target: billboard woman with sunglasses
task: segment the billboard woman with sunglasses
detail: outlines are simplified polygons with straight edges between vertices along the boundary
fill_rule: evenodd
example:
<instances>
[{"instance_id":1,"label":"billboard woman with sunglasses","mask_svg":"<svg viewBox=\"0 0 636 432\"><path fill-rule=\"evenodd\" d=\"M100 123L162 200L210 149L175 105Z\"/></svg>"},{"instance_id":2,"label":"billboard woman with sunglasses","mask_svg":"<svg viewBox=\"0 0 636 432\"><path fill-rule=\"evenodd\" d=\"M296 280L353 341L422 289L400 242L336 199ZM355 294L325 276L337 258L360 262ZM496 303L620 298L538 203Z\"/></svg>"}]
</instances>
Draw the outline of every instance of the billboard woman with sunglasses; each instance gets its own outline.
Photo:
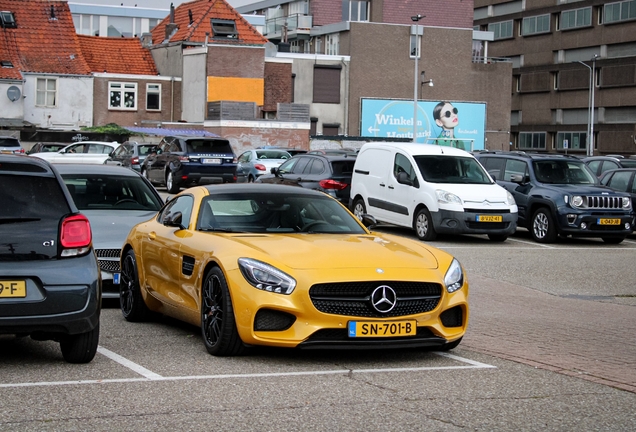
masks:
<instances>
[{"instance_id":1,"label":"billboard woman with sunglasses","mask_svg":"<svg viewBox=\"0 0 636 432\"><path fill-rule=\"evenodd\" d=\"M470 150L465 142L454 137L454 128L459 124L458 115L458 110L449 101L443 101L436 105L433 111L433 117L436 124L442 129L440 134L436 141L436 145L455 147L463 150L470 151Z\"/></svg>"}]
</instances>

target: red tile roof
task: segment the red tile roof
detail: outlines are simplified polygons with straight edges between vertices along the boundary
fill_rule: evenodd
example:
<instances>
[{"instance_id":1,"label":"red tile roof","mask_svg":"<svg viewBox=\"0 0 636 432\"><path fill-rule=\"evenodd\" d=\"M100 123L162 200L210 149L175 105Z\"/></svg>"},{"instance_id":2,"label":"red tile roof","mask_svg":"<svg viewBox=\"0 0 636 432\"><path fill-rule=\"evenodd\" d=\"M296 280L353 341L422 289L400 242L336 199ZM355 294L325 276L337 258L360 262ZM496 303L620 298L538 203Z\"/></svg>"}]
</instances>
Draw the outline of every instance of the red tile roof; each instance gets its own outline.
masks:
<instances>
[{"instance_id":1,"label":"red tile roof","mask_svg":"<svg viewBox=\"0 0 636 432\"><path fill-rule=\"evenodd\" d=\"M174 14L174 22L177 26L177 31L170 37L169 42L193 42L204 43L208 32L210 42L246 45L263 45L269 41L265 38L230 5L224 0L197 0L191 2L183 3L176 8ZM239 36L235 39L214 39L211 22L212 18L234 21ZM166 27L170 22L170 14L152 30L153 44L161 44L166 38ZM190 25L190 10L192 14L192 24Z\"/></svg>"},{"instance_id":2,"label":"red tile roof","mask_svg":"<svg viewBox=\"0 0 636 432\"><path fill-rule=\"evenodd\" d=\"M158 75L157 69L149 49L143 47L139 39L135 38L100 37L96 36L78 35L79 40L82 52L92 72L99 73L129 74L150 75Z\"/></svg>"},{"instance_id":3,"label":"red tile roof","mask_svg":"<svg viewBox=\"0 0 636 432\"><path fill-rule=\"evenodd\" d=\"M69 7L66 1L44 0L0 0L0 10L13 12L17 28L3 28L0 32L0 60L4 60L5 55L14 65L14 71L10 68L0 68L0 78L15 78L16 70L23 72L83 75L90 75L90 70L81 53L79 44Z\"/></svg>"}]
</instances>

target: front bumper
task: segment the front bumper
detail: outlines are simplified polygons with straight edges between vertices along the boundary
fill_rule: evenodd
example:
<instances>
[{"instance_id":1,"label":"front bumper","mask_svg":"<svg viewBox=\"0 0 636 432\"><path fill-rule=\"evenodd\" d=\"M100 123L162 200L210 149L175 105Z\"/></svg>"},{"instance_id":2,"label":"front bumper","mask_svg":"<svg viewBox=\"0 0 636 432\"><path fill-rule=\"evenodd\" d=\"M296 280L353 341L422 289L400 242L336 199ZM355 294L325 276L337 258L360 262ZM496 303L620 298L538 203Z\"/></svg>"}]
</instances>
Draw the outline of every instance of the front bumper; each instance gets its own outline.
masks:
<instances>
[{"instance_id":1,"label":"front bumper","mask_svg":"<svg viewBox=\"0 0 636 432\"><path fill-rule=\"evenodd\" d=\"M517 226L517 213L510 213L508 209L503 209L500 211L488 209L482 212L476 211L456 211L440 209L436 212L431 212L435 229L438 233L461 234L484 234L511 235L515 233ZM478 222L477 219L480 215L495 215L503 217L501 222Z\"/></svg>"},{"instance_id":2,"label":"front bumper","mask_svg":"<svg viewBox=\"0 0 636 432\"><path fill-rule=\"evenodd\" d=\"M557 216L557 221L559 234L570 235L577 237L625 237L633 233L634 215L623 212L618 213L599 210L583 211L573 209L569 207L561 207ZM605 225L598 223L602 219L620 219L620 224L614 225ZM629 229L624 228L629 223Z\"/></svg>"},{"instance_id":3,"label":"front bumper","mask_svg":"<svg viewBox=\"0 0 636 432\"><path fill-rule=\"evenodd\" d=\"M88 332L98 325L101 308L101 280L94 253L81 257L49 261L5 262L0 266L0 272L3 280L26 280L26 298L0 298L0 334L36 334L43 335L76 334Z\"/></svg>"}]
</instances>

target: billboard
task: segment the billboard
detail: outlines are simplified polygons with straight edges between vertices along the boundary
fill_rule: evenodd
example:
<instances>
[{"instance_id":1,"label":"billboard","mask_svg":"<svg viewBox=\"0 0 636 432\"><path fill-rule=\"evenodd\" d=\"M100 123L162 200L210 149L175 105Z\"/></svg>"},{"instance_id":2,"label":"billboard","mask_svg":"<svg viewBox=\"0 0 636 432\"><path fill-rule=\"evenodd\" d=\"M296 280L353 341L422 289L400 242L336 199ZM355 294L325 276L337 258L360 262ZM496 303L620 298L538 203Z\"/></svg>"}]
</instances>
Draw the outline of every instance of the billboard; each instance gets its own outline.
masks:
<instances>
[{"instance_id":1,"label":"billboard","mask_svg":"<svg viewBox=\"0 0 636 432\"><path fill-rule=\"evenodd\" d=\"M485 149L486 104L478 102L432 101L417 101L417 113L416 142L435 144L458 147L468 151ZM414 108L412 100L361 98L361 121L360 136L398 138L413 138L414 128L413 124Z\"/></svg>"}]
</instances>

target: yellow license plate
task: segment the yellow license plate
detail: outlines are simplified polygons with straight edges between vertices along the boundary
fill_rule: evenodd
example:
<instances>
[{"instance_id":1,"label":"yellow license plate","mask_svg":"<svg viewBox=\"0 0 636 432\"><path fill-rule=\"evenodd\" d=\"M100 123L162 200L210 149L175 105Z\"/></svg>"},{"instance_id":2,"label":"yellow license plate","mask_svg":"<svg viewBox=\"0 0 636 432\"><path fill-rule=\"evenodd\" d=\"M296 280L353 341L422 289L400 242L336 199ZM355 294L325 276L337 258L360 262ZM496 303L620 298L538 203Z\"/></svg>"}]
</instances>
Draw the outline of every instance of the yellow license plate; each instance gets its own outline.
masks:
<instances>
[{"instance_id":1,"label":"yellow license plate","mask_svg":"<svg viewBox=\"0 0 636 432\"><path fill-rule=\"evenodd\" d=\"M476 217L476 221L479 222L502 222L504 218L500 215L477 215Z\"/></svg>"},{"instance_id":2,"label":"yellow license plate","mask_svg":"<svg viewBox=\"0 0 636 432\"><path fill-rule=\"evenodd\" d=\"M12 281L4 280L0 282L0 298L21 298L26 297L26 285L25 281Z\"/></svg>"},{"instance_id":3,"label":"yellow license plate","mask_svg":"<svg viewBox=\"0 0 636 432\"><path fill-rule=\"evenodd\" d=\"M621 219L617 218L600 218L597 220L597 224L602 225L620 225L621 223Z\"/></svg>"},{"instance_id":4,"label":"yellow license plate","mask_svg":"<svg viewBox=\"0 0 636 432\"><path fill-rule=\"evenodd\" d=\"M405 321L380 322L358 321L348 321L348 336L357 338L362 337L388 337L411 336L415 336L417 329L415 320L409 320Z\"/></svg>"}]
</instances>

